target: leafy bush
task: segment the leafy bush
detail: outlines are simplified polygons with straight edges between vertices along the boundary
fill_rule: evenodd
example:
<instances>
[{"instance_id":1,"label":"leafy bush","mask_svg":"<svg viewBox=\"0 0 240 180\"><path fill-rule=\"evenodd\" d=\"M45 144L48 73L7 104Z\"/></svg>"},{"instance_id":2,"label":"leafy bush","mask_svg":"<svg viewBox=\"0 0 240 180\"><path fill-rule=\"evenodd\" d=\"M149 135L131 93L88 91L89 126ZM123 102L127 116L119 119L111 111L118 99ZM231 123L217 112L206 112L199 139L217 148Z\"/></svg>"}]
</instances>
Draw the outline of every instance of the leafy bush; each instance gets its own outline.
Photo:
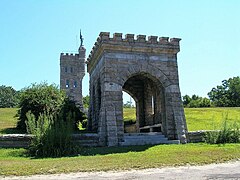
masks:
<instances>
[{"instance_id":1,"label":"leafy bush","mask_svg":"<svg viewBox=\"0 0 240 180\"><path fill-rule=\"evenodd\" d=\"M27 129L28 133L30 133L34 135L30 145L28 151L31 156L40 157L59 157L64 156L71 155L77 152L77 148L73 144L71 140L72 130L72 121L74 114L69 113L65 121L62 114L56 115L52 115L48 113L44 112L44 113L39 115L37 121L35 115L29 112L27 114L28 121L26 121Z\"/></svg>"},{"instance_id":2,"label":"leafy bush","mask_svg":"<svg viewBox=\"0 0 240 180\"><path fill-rule=\"evenodd\" d=\"M22 90L20 98L20 108L18 112L18 119L17 128L21 129L25 131L26 131L26 126L25 122L28 120L26 116L27 112L31 111L31 112L35 117L36 120L38 120L40 115L46 112L53 115L61 113L62 115L63 120L66 121L67 114L70 113L74 114L73 125L74 129L77 129L77 124L82 121L87 118L86 117L75 104L75 102L69 99L64 92L60 91L57 86L53 84L49 86L45 81L44 83L38 84L33 84L30 86Z\"/></svg>"},{"instance_id":3,"label":"leafy bush","mask_svg":"<svg viewBox=\"0 0 240 180\"><path fill-rule=\"evenodd\" d=\"M36 118L37 120L41 113L47 112L51 114L53 114L59 111L64 102L64 100L66 97L66 95L58 89L56 85L48 85L46 82L39 84L33 84L30 86L22 90L20 97L20 102L19 104L20 108L17 115L19 120L17 124L17 128L21 129L26 131L26 126L25 121L27 121L28 120L26 116L27 112L30 111Z\"/></svg>"},{"instance_id":4,"label":"leafy bush","mask_svg":"<svg viewBox=\"0 0 240 180\"><path fill-rule=\"evenodd\" d=\"M69 113L74 114L72 121L73 122L73 126L74 130L79 130L79 127L78 126L80 122L83 126L83 128L86 128L86 122L83 121L87 121L87 116L76 106L74 101L70 100L69 98L65 98L65 99L62 106L60 111L63 117L63 120L66 121L67 116Z\"/></svg>"},{"instance_id":5,"label":"leafy bush","mask_svg":"<svg viewBox=\"0 0 240 180\"><path fill-rule=\"evenodd\" d=\"M205 142L211 144L217 144L234 143L240 143L240 131L239 126L235 122L233 126L228 126L226 119L223 124L223 126L221 130L219 131L212 131L206 132L205 138Z\"/></svg>"}]
</instances>

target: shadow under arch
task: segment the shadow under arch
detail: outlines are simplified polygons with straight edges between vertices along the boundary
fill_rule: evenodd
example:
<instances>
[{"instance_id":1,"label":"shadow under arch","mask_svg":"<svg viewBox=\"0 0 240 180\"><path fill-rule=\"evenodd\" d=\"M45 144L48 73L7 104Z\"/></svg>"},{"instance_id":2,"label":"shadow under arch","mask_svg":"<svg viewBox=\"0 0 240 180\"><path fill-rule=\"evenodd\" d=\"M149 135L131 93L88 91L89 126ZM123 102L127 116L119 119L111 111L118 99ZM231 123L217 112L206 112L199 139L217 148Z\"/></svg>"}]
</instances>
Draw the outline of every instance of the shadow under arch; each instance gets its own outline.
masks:
<instances>
[{"instance_id":1,"label":"shadow under arch","mask_svg":"<svg viewBox=\"0 0 240 180\"><path fill-rule=\"evenodd\" d=\"M128 78L125 82L122 87L122 90L126 92L131 95L134 99L136 103L136 131L139 132L160 131L164 133L166 132L165 128L166 120L165 115L166 117L165 107L164 88L162 84L157 78L146 72L138 72L140 73L135 73L128 77ZM145 128L148 126L155 126L155 128Z\"/></svg>"}]
</instances>

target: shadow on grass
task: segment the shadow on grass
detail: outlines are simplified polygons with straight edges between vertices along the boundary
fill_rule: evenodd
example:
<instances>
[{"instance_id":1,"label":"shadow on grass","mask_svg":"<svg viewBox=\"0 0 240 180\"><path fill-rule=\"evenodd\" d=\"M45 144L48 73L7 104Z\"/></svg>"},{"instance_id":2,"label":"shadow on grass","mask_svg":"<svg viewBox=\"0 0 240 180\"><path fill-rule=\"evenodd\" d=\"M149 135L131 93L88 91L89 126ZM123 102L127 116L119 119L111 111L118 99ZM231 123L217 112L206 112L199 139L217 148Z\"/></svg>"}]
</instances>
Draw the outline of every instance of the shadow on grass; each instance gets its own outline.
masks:
<instances>
[{"instance_id":1,"label":"shadow on grass","mask_svg":"<svg viewBox=\"0 0 240 180\"><path fill-rule=\"evenodd\" d=\"M143 146L135 146L117 147L95 147L85 148L81 148L81 150L78 154L78 155L83 156L87 156L102 155L113 154L120 153L137 152L145 151L146 150L155 145L145 145Z\"/></svg>"},{"instance_id":2,"label":"shadow on grass","mask_svg":"<svg viewBox=\"0 0 240 180\"><path fill-rule=\"evenodd\" d=\"M0 130L0 134L25 134L26 132L22 130L15 128L8 128Z\"/></svg>"},{"instance_id":3,"label":"shadow on grass","mask_svg":"<svg viewBox=\"0 0 240 180\"><path fill-rule=\"evenodd\" d=\"M25 157L33 159L37 159L54 158L69 157L88 156L102 155L117 154L121 153L138 152L142 152L155 145L145 145L143 146L135 146L117 147L81 147L77 148L78 150L74 154L70 155L63 156L59 157L38 157L30 156L27 151L27 150L18 154L18 152L11 152L11 156Z\"/></svg>"}]
</instances>

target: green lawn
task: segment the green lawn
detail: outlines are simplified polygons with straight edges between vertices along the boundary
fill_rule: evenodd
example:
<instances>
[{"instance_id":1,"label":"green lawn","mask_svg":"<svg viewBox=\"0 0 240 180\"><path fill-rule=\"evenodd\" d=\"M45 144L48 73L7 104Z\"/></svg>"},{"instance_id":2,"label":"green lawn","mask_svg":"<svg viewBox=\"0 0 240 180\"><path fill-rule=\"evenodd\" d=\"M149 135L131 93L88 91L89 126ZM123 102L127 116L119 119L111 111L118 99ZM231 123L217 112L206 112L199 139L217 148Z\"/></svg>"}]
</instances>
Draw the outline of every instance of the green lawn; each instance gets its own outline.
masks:
<instances>
[{"instance_id":1,"label":"green lawn","mask_svg":"<svg viewBox=\"0 0 240 180\"><path fill-rule=\"evenodd\" d=\"M240 123L240 108L185 108L185 113L188 129L189 131L204 130L209 130L220 129L220 128L224 119L231 123L237 122L239 125ZM0 134L18 133L22 132L15 129L17 120L18 119L14 117L16 114L18 109L16 108L0 108ZM124 121L130 121L128 120L135 121L136 117L135 108L125 108L123 113L124 115Z\"/></svg>"},{"instance_id":2,"label":"green lawn","mask_svg":"<svg viewBox=\"0 0 240 180\"><path fill-rule=\"evenodd\" d=\"M236 121L239 125L240 123L240 109L239 107L237 108L185 108L185 113L188 129L189 131L204 130L210 130L221 129L223 121L226 120L231 124L235 123ZM123 113L124 115L124 119L125 121L129 121L129 120L133 121L136 119L135 114L135 108L126 108Z\"/></svg>"},{"instance_id":3,"label":"green lawn","mask_svg":"<svg viewBox=\"0 0 240 180\"><path fill-rule=\"evenodd\" d=\"M224 120L225 120L230 124L238 123L239 126L240 124L240 108L185 108L185 113L187 124L189 131L204 130L212 130L221 129Z\"/></svg>"},{"instance_id":4,"label":"green lawn","mask_svg":"<svg viewBox=\"0 0 240 180\"><path fill-rule=\"evenodd\" d=\"M185 145L168 145L146 146L125 147L99 148L94 148L82 149L79 156L73 157L56 158L34 159L25 156L26 149L0 149L0 175L26 175L39 174L60 173L64 173L84 171L95 171L118 170L140 169L147 168L154 168L166 166L176 166L189 164L193 165L198 164L218 163L231 160L236 160L240 158L240 144L229 144L218 146L219 145L196 144L187 144Z\"/></svg>"},{"instance_id":5,"label":"green lawn","mask_svg":"<svg viewBox=\"0 0 240 180\"><path fill-rule=\"evenodd\" d=\"M20 133L22 132L16 129L17 119L15 116L17 112L18 108L0 108L0 134L5 134L16 133Z\"/></svg>"},{"instance_id":6,"label":"green lawn","mask_svg":"<svg viewBox=\"0 0 240 180\"><path fill-rule=\"evenodd\" d=\"M8 149L0 148L0 175L27 175L38 174L61 173L85 171L127 170L132 169L153 168L167 166L176 166L190 164L206 164L240 159L240 144L212 145L197 143L199 144L173 145L141 146L127 147L114 147L110 148L104 147L83 149L79 152L79 156L71 157L55 158L35 159L26 156L26 149ZM204 108L200 109L185 109L185 112L189 130L214 129L214 127L219 125L226 115L228 115L228 121L234 122L236 120L240 123L240 108ZM14 116L18 110L13 108L11 109L0 109L0 133L10 133L15 132L16 120ZM135 118L135 109L124 109L125 120Z\"/></svg>"}]
</instances>

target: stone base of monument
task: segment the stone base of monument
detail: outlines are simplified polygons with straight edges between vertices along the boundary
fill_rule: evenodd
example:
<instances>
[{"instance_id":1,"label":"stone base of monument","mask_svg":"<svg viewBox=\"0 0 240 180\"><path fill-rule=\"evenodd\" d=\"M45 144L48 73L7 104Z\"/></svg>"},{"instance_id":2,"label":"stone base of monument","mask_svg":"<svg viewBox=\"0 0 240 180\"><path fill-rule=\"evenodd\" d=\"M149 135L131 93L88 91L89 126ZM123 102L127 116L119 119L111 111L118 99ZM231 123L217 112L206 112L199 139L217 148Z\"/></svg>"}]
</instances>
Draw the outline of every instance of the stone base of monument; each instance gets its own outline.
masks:
<instances>
[{"instance_id":1,"label":"stone base of monument","mask_svg":"<svg viewBox=\"0 0 240 180\"><path fill-rule=\"evenodd\" d=\"M120 142L120 146L140 145L148 145L165 144L180 144L180 141L178 140L168 140L162 133L156 132L151 132L149 133L125 133L124 136L124 141L122 142Z\"/></svg>"}]
</instances>

